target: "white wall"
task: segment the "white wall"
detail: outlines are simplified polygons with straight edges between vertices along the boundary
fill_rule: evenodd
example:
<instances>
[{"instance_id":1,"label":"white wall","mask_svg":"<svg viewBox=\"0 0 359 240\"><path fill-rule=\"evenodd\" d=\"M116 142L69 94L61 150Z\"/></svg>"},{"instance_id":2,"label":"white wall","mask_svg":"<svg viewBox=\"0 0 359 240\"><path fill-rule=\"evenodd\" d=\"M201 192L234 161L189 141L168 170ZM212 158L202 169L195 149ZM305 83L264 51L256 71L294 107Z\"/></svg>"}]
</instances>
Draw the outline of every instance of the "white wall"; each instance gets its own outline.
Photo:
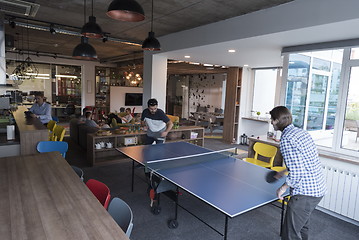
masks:
<instances>
[{"instance_id":1,"label":"white wall","mask_svg":"<svg viewBox=\"0 0 359 240\"><path fill-rule=\"evenodd\" d=\"M226 74L196 74L194 75L190 75L189 80L189 112L196 112L198 106L209 106L208 112L214 112L216 108L220 108L225 104L221 103L223 98L222 95L225 95L225 90L222 89L223 83L226 79Z\"/></svg>"},{"instance_id":2,"label":"white wall","mask_svg":"<svg viewBox=\"0 0 359 240\"><path fill-rule=\"evenodd\" d=\"M123 107L127 108L128 107L132 109L135 107L135 113L142 113L143 108L141 107L143 106L125 106L125 94L128 93L143 93L143 88L135 87L127 87L115 86L111 86L110 89L110 112L114 112L117 111L118 113L120 108Z\"/></svg>"}]
</instances>

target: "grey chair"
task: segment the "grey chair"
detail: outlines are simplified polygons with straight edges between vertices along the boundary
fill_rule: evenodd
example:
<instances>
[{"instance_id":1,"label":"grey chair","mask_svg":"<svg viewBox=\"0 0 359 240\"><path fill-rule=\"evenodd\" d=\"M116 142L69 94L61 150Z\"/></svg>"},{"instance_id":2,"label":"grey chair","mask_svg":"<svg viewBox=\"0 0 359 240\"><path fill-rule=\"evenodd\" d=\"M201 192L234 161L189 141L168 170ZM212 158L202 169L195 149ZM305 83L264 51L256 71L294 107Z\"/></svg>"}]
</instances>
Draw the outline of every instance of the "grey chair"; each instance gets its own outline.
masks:
<instances>
[{"instance_id":1,"label":"grey chair","mask_svg":"<svg viewBox=\"0 0 359 240\"><path fill-rule=\"evenodd\" d=\"M109 213L125 233L128 237L130 237L133 227L133 214L131 209L128 204L121 199L119 198L113 198L109 205L108 210Z\"/></svg>"},{"instance_id":2,"label":"grey chair","mask_svg":"<svg viewBox=\"0 0 359 240\"><path fill-rule=\"evenodd\" d=\"M73 165L71 165L72 168L82 181L83 181L84 177L83 179L84 174L82 169L77 167Z\"/></svg>"}]
</instances>

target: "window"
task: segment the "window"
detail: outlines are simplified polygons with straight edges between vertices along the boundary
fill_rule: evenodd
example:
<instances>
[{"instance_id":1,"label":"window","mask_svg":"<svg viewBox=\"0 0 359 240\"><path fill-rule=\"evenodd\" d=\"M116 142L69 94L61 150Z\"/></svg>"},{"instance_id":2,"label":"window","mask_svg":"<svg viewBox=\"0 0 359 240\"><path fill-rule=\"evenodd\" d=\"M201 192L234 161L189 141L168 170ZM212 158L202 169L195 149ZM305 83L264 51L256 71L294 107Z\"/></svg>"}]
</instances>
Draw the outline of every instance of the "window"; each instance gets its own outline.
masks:
<instances>
[{"instance_id":1,"label":"window","mask_svg":"<svg viewBox=\"0 0 359 240\"><path fill-rule=\"evenodd\" d=\"M254 72L254 88L253 99L252 112L252 116L257 117L264 117L269 118L269 111L274 107L274 103L278 70L277 68L273 69L256 69Z\"/></svg>"},{"instance_id":2,"label":"window","mask_svg":"<svg viewBox=\"0 0 359 240\"><path fill-rule=\"evenodd\" d=\"M333 151L345 153L351 155L357 156L359 149L359 58L359 48L344 48L342 49L296 53L292 53L288 55L287 83L286 84L285 105L292 111L293 117L293 124L308 131L312 136L318 146L324 147Z\"/></svg>"}]
</instances>

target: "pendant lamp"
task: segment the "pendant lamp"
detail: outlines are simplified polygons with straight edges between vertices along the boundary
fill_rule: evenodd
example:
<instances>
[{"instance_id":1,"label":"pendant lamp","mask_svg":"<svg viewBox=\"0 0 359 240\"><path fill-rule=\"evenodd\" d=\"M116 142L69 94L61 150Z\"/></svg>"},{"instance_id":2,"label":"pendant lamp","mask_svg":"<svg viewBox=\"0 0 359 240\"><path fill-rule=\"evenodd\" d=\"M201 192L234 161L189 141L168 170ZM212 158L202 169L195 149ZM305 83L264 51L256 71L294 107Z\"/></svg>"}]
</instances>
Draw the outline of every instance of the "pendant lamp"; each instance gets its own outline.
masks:
<instances>
[{"instance_id":1,"label":"pendant lamp","mask_svg":"<svg viewBox=\"0 0 359 240\"><path fill-rule=\"evenodd\" d=\"M97 59L97 55L95 49L89 44L88 43L88 38L83 36L81 38L81 43L79 44L74 48L72 56L75 58L85 60L95 60Z\"/></svg>"},{"instance_id":2,"label":"pendant lamp","mask_svg":"<svg viewBox=\"0 0 359 240\"><path fill-rule=\"evenodd\" d=\"M92 15L90 16L89 17L89 21L83 26L81 30L81 34L86 37L93 38L101 38L103 37L103 33L101 28L96 22L96 17L94 16L93 15L93 0L92 1ZM86 1L87 0L85 0L85 5L86 3ZM86 4L85 6L86 9Z\"/></svg>"},{"instance_id":3,"label":"pendant lamp","mask_svg":"<svg viewBox=\"0 0 359 240\"><path fill-rule=\"evenodd\" d=\"M81 43L79 44L74 48L72 56L75 58L85 60L95 60L97 59L97 55L95 50L88 42L88 38L83 36L81 38ZM84 21L86 24L86 0L84 0Z\"/></svg>"},{"instance_id":4,"label":"pendant lamp","mask_svg":"<svg viewBox=\"0 0 359 240\"><path fill-rule=\"evenodd\" d=\"M148 35L148 36L144 41L142 45L142 49L152 51L157 51L161 50L161 47L159 41L155 38L155 34L153 31L153 0L152 1L152 5L151 22L151 30Z\"/></svg>"},{"instance_id":5,"label":"pendant lamp","mask_svg":"<svg viewBox=\"0 0 359 240\"><path fill-rule=\"evenodd\" d=\"M144 20L145 18L144 10L140 4L134 0L113 0L110 4L108 8L108 10L106 14L110 17L116 20L118 20L130 22L138 22Z\"/></svg>"}]
</instances>

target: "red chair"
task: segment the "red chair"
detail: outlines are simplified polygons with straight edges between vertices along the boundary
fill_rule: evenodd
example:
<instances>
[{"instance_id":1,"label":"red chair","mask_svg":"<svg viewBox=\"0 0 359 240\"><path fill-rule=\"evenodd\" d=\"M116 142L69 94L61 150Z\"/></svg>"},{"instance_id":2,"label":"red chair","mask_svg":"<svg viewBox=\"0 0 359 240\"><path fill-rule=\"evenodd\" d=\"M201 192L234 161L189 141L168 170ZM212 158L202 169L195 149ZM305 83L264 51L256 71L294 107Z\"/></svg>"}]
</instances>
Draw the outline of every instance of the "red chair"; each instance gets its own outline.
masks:
<instances>
[{"instance_id":1,"label":"red chair","mask_svg":"<svg viewBox=\"0 0 359 240\"><path fill-rule=\"evenodd\" d=\"M110 191L108 187L103 183L99 181L93 179L89 179L86 183L86 185L96 197L99 201L104 207L107 210L110 200Z\"/></svg>"}]
</instances>

